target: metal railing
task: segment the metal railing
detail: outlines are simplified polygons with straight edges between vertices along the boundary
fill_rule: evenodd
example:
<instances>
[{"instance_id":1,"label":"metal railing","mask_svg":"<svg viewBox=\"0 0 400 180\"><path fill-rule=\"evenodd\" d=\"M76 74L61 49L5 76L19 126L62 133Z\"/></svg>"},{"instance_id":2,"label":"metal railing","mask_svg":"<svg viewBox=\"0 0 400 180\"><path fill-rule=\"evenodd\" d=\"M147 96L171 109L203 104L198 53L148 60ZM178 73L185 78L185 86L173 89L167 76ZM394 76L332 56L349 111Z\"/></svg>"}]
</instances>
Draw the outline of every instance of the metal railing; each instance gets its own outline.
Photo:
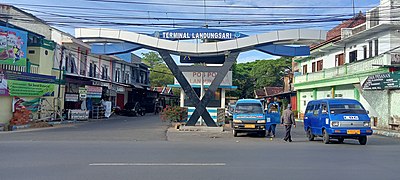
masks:
<instances>
[{"instance_id":1,"label":"metal railing","mask_svg":"<svg viewBox=\"0 0 400 180\"><path fill-rule=\"evenodd\" d=\"M325 69L321 71L313 73L309 73L304 75L296 76L294 78L294 83L298 83L314 81L333 78L338 77L349 75L357 74L370 71L379 68L380 66L389 65L391 64L391 54L384 54L382 55L363 60L355 62L356 63L346 64L342 66Z\"/></svg>"},{"instance_id":2,"label":"metal railing","mask_svg":"<svg viewBox=\"0 0 400 180\"><path fill-rule=\"evenodd\" d=\"M28 73L38 74L39 72L39 66L37 65L31 64L30 67L30 72Z\"/></svg>"}]
</instances>

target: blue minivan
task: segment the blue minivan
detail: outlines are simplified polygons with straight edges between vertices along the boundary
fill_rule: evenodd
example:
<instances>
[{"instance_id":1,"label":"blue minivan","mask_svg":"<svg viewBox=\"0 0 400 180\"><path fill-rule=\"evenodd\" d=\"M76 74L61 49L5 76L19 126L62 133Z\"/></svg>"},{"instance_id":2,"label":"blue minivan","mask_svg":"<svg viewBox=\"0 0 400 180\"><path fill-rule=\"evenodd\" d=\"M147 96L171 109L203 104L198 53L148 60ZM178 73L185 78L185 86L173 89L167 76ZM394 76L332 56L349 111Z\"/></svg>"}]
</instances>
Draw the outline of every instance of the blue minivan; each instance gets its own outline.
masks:
<instances>
[{"instance_id":1,"label":"blue minivan","mask_svg":"<svg viewBox=\"0 0 400 180\"><path fill-rule=\"evenodd\" d=\"M368 113L361 104L361 103L356 100L350 99L323 99L321 100L314 100L309 102L306 108L304 119L304 129L306 132L308 140L313 141L316 136L322 137L325 144L329 143L331 139L337 139L339 143L343 143L344 139L357 139L361 145L365 145L367 142L367 136L373 133L370 123L370 119Z\"/></svg>"},{"instance_id":2,"label":"blue minivan","mask_svg":"<svg viewBox=\"0 0 400 180\"><path fill-rule=\"evenodd\" d=\"M232 126L233 128L233 134L236 138L238 133L240 133L253 132L258 133L259 136L265 137L266 133L265 125L266 126L265 116L262 103L261 104L260 100L254 99L241 99L237 101L234 111L233 116Z\"/></svg>"}]
</instances>

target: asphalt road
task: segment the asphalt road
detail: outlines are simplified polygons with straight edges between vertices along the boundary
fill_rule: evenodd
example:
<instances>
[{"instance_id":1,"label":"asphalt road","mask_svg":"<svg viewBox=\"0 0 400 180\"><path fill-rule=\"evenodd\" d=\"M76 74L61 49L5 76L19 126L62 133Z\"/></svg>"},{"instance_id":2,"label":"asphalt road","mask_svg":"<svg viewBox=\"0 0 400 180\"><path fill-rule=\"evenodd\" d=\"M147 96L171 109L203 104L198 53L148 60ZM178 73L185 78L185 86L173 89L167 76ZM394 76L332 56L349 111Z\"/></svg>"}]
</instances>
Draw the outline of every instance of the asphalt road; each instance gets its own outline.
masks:
<instances>
[{"instance_id":1,"label":"asphalt road","mask_svg":"<svg viewBox=\"0 0 400 180\"><path fill-rule=\"evenodd\" d=\"M168 180L193 179L298 179L391 179L399 179L398 173L400 158L400 143L399 139L377 136L371 136L366 146L358 145L358 141L346 140L344 144L331 144L325 145L321 141L309 142L304 138L304 133L300 126L294 130L294 143L285 143L282 139L284 130L278 126L277 138L271 139L245 135L234 138L231 132L215 133L187 132L181 132L171 129L167 131L169 124L161 122L157 116L145 116L143 117L119 117L107 120L90 122L45 129L14 132L0 132L0 179L32 180L61 179L164 179Z\"/></svg>"}]
</instances>

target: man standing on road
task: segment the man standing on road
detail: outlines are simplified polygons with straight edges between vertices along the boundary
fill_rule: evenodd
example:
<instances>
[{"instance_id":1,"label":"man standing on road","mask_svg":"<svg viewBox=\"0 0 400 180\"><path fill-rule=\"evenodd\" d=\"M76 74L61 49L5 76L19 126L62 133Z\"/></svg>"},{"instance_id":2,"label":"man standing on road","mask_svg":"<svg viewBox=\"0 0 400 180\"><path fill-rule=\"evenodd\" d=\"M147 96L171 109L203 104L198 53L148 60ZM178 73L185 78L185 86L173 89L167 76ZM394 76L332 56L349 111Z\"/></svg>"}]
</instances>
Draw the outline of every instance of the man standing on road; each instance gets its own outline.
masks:
<instances>
[{"instance_id":1,"label":"man standing on road","mask_svg":"<svg viewBox=\"0 0 400 180\"><path fill-rule=\"evenodd\" d=\"M286 134L284 140L287 141L292 142L291 134L291 130L292 124L295 128L296 126L295 120L294 118L294 114L291 110L291 104L288 104L287 109L284 110L281 117L281 125L284 125L285 127Z\"/></svg>"}]
</instances>

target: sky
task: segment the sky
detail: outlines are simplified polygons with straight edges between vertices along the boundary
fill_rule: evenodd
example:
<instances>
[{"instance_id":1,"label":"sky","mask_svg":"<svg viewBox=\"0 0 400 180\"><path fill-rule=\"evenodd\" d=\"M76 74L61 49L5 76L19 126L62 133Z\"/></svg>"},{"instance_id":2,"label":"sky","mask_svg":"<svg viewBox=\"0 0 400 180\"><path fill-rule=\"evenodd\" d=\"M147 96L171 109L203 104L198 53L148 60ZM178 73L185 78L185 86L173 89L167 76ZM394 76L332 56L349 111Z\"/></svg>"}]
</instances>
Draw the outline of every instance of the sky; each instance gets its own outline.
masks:
<instances>
[{"instance_id":1,"label":"sky","mask_svg":"<svg viewBox=\"0 0 400 180\"><path fill-rule=\"evenodd\" d=\"M306 28L328 30L339 24L343 20L351 18L354 12L364 12L380 4L378 0L354 0L354 10L352 0L229 0L106 0L2 0L2 3L14 5L39 17L58 29L74 34L74 28L83 27L103 27L127 30L140 33L151 34L155 32L180 28L199 28L207 24L209 28L220 29L251 35L265 33L269 31L278 30ZM279 58L257 51L250 51L239 54L238 63L250 62L257 60ZM145 50L133 52L140 56Z\"/></svg>"}]
</instances>

